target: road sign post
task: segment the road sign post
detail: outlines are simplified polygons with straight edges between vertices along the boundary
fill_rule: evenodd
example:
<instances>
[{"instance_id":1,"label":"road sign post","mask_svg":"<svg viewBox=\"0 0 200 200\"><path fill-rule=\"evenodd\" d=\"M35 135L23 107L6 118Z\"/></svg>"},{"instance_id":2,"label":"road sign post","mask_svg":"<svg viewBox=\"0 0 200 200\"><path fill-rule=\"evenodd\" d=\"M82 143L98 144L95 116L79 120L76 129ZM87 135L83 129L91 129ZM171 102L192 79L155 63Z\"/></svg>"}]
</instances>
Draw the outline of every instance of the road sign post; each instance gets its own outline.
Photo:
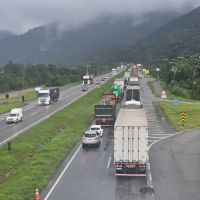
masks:
<instances>
[{"instance_id":1,"label":"road sign post","mask_svg":"<svg viewBox=\"0 0 200 200\"><path fill-rule=\"evenodd\" d=\"M163 100L167 98L167 96L165 91L162 91L161 93L161 97Z\"/></svg>"},{"instance_id":2,"label":"road sign post","mask_svg":"<svg viewBox=\"0 0 200 200\"><path fill-rule=\"evenodd\" d=\"M186 113L185 112L181 112L180 116L181 126L182 127L184 127L186 120Z\"/></svg>"}]
</instances>

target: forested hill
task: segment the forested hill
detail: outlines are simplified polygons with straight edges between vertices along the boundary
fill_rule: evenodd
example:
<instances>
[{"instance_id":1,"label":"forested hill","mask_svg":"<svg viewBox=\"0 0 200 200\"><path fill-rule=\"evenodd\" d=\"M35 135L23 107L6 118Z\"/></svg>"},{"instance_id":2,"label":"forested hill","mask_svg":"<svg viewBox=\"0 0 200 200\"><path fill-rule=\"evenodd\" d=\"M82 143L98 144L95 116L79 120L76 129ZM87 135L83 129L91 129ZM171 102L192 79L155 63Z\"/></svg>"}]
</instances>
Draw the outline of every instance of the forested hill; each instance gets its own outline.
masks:
<instances>
[{"instance_id":1,"label":"forested hill","mask_svg":"<svg viewBox=\"0 0 200 200\"><path fill-rule=\"evenodd\" d=\"M133 18L129 17L106 17L88 25L68 31L64 30L60 31L58 24L54 23L48 25L35 28L21 35L18 35L0 40L0 65L4 65L10 61L21 63L47 63L59 63L67 65L74 65L92 62L107 62L116 60L115 54L111 51L120 51L121 49L125 49L133 45L141 39L152 33L157 28L163 24L174 18L179 14L171 12L169 13L152 13L147 16L138 24L135 23Z\"/></svg>"},{"instance_id":2,"label":"forested hill","mask_svg":"<svg viewBox=\"0 0 200 200\"><path fill-rule=\"evenodd\" d=\"M166 58L171 52L175 50L183 55L188 55L195 54L200 52L200 6L192 11L162 26L152 34L139 42L131 48L127 50L127 48L120 56L128 58L142 62L151 63L156 63L156 60L160 58Z\"/></svg>"}]
</instances>

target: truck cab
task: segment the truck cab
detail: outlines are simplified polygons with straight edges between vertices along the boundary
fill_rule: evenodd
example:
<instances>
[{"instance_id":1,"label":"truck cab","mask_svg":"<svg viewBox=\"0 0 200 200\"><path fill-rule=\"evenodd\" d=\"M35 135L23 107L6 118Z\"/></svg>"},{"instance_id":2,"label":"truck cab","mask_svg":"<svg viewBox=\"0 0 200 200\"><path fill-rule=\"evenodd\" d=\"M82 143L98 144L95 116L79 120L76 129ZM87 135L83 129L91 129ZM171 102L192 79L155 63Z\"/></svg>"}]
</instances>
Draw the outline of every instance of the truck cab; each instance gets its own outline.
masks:
<instances>
[{"instance_id":1,"label":"truck cab","mask_svg":"<svg viewBox=\"0 0 200 200\"><path fill-rule=\"evenodd\" d=\"M50 91L46 89L41 89L43 90L39 90L38 93L38 104L40 105L44 104L45 105L49 105L50 103Z\"/></svg>"},{"instance_id":2,"label":"truck cab","mask_svg":"<svg viewBox=\"0 0 200 200\"><path fill-rule=\"evenodd\" d=\"M52 88L48 89L42 89L38 91L38 105L48 105L52 103L50 102L54 102L59 100L59 88Z\"/></svg>"}]
</instances>

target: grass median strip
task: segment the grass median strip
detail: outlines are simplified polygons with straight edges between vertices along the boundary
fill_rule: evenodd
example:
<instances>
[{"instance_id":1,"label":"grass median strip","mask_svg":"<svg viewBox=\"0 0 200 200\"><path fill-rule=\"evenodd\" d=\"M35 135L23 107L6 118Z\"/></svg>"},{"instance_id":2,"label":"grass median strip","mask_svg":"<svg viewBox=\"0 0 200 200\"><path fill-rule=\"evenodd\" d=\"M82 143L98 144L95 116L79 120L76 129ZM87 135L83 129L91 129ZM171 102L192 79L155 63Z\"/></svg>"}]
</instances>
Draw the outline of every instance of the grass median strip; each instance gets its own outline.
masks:
<instances>
[{"instance_id":1,"label":"grass median strip","mask_svg":"<svg viewBox=\"0 0 200 200\"><path fill-rule=\"evenodd\" d=\"M94 117L94 105L99 101L101 93L105 92L109 92L113 82L113 78L99 88L82 97L78 100L50 118L33 128L29 130L24 134L20 136L14 141L12 143L13 150L8 153L6 145L0 151L0 199L3 200L25 200L32 199L34 195L34 191L37 186L41 190L46 186L53 175L56 169L73 147L80 139L84 131L91 123Z\"/></svg>"}]
</instances>

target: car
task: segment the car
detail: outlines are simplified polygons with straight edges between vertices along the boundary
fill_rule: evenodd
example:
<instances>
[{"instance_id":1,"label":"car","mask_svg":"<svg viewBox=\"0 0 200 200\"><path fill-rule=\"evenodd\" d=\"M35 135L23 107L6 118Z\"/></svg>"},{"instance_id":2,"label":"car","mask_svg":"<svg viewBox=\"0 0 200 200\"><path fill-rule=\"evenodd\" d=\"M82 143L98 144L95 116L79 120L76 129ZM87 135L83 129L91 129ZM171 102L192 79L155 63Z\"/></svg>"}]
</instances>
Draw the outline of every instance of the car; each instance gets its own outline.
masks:
<instances>
[{"instance_id":1,"label":"car","mask_svg":"<svg viewBox=\"0 0 200 200\"><path fill-rule=\"evenodd\" d=\"M95 146L99 147L101 143L101 138L99 133L95 130L89 130L85 132L82 138L82 146L83 148L87 146Z\"/></svg>"},{"instance_id":2,"label":"car","mask_svg":"<svg viewBox=\"0 0 200 200\"><path fill-rule=\"evenodd\" d=\"M11 110L9 115L8 115L6 119L7 123L16 123L20 121L22 121L23 115L22 108L15 108Z\"/></svg>"},{"instance_id":3,"label":"car","mask_svg":"<svg viewBox=\"0 0 200 200\"><path fill-rule=\"evenodd\" d=\"M102 138L103 135L103 127L102 129L101 125L91 125L90 130L95 130L99 133Z\"/></svg>"},{"instance_id":4,"label":"car","mask_svg":"<svg viewBox=\"0 0 200 200\"><path fill-rule=\"evenodd\" d=\"M87 85L83 85L81 89L81 91L87 91L88 89Z\"/></svg>"},{"instance_id":5,"label":"car","mask_svg":"<svg viewBox=\"0 0 200 200\"><path fill-rule=\"evenodd\" d=\"M95 84L99 85L101 83L98 79L96 82L95 80Z\"/></svg>"}]
</instances>

